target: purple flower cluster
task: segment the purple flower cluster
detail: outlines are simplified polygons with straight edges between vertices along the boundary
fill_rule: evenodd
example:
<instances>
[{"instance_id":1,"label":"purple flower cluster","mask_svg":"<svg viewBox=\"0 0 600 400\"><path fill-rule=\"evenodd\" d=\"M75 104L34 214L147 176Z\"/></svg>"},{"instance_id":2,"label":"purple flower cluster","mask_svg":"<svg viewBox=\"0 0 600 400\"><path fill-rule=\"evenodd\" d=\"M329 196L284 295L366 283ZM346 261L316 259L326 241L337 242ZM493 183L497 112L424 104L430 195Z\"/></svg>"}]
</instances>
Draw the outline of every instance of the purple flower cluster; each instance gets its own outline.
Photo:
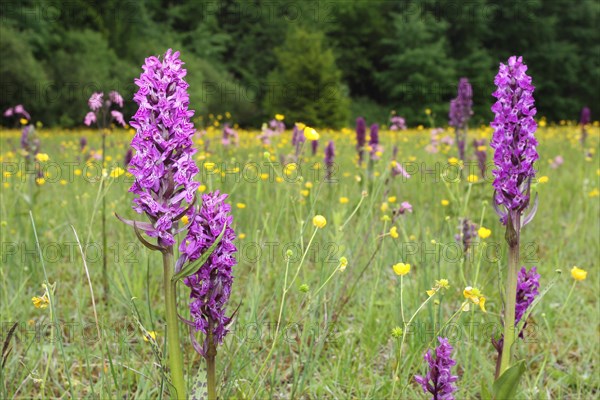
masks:
<instances>
[{"instance_id":1,"label":"purple flower cluster","mask_svg":"<svg viewBox=\"0 0 600 400\"><path fill-rule=\"evenodd\" d=\"M461 160L465 160L465 148L467 123L473 113L472 108L472 97L473 95L472 88L467 78L461 78L459 82L457 97L450 102L449 119L449 125L455 127L457 144L459 152L459 156Z\"/></svg>"},{"instance_id":2,"label":"purple flower cluster","mask_svg":"<svg viewBox=\"0 0 600 400\"><path fill-rule=\"evenodd\" d=\"M382 151L382 147L379 143L379 124L372 124L370 128L370 132L369 145L371 148L370 155L372 160L376 160L379 159L378 152Z\"/></svg>"},{"instance_id":3,"label":"purple flower cluster","mask_svg":"<svg viewBox=\"0 0 600 400\"><path fill-rule=\"evenodd\" d=\"M107 101L104 101L104 93L100 92L93 92L88 101L88 105L91 111L88 112L84 118L84 123L86 126L90 126L94 123L98 123L98 128L107 128L109 121L108 116L110 113L110 119L115 121L118 125L125 126L125 121L123 115L120 111L110 109L113 104L121 108L123 107L123 98L117 91L110 91Z\"/></svg>"},{"instance_id":4,"label":"purple flower cluster","mask_svg":"<svg viewBox=\"0 0 600 400\"><path fill-rule=\"evenodd\" d=\"M28 121L32 119L30 115L21 104L20 104L13 107L11 107L5 110L3 114L5 117L20 116L28 120Z\"/></svg>"},{"instance_id":5,"label":"purple flower cluster","mask_svg":"<svg viewBox=\"0 0 600 400\"><path fill-rule=\"evenodd\" d=\"M206 262L193 274L184 279L184 283L191 289L190 298L192 300L189 306L195 330L203 332L206 336L202 348L196 349L205 356L209 345L208 334L211 326L215 345L221 343L228 331L227 326L231 319L225 315L225 308L230 296L233 279L232 268L237 262L233 255L237 250L233 242L236 236L231 226L234 217L230 214L231 206L224 202L228 195L217 192L202 195L202 205L199 210L192 209L188 211L190 221L187 235L179 248L182 255L178 263L192 262L197 259L210 248L226 226L225 231L221 240Z\"/></svg>"},{"instance_id":6,"label":"purple flower cluster","mask_svg":"<svg viewBox=\"0 0 600 400\"><path fill-rule=\"evenodd\" d=\"M519 323L526 311L533 302L535 298L539 293L539 281L540 277L535 266L528 272L525 267L522 267L518 274L517 289L515 312L515 325Z\"/></svg>"},{"instance_id":7,"label":"purple flower cluster","mask_svg":"<svg viewBox=\"0 0 600 400\"><path fill-rule=\"evenodd\" d=\"M451 369L457 363L452 359L451 354L453 349L446 338L438 337L439 345L436 349L436 355L434 360L430 348L427 352L424 357L429 366L429 370L425 376L415 375L414 380L421 385L425 393L429 392L433 395L432 400L454 400L453 394L458 388L453 384L458 380L458 376L453 375Z\"/></svg>"},{"instance_id":8,"label":"purple flower cluster","mask_svg":"<svg viewBox=\"0 0 600 400\"><path fill-rule=\"evenodd\" d=\"M473 95L472 88L467 78L461 78L459 81L457 93L457 97L450 102L449 121L449 125L454 127L456 129L465 129L469 120L473 113L472 108L472 97Z\"/></svg>"},{"instance_id":9,"label":"purple flower cluster","mask_svg":"<svg viewBox=\"0 0 600 400\"><path fill-rule=\"evenodd\" d=\"M401 130L405 130L407 129L405 120L403 117L395 115L395 116L391 117L390 122L391 123L390 130L394 131Z\"/></svg>"},{"instance_id":10,"label":"purple flower cluster","mask_svg":"<svg viewBox=\"0 0 600 400\"><path fill-rule=\"evenodd\" d=\"M169 48L162 60L154 56L147 58L141 75L135 82L139 89L133 98L139 107L130 124L137 131L132 141L132 148L136 151L129 165L129 172L135 177L135 181L129 190L138 196L134 199L134 211L147 214L153 226L143 230L150 236L158 238L159 246L170 246L174 244L173 223L179 220L186 211L187 207L183 202L193 203L199 183L193 180L199 169L192 158L196 151L192 139L195 129L190 119L195 112L188 110L189 97L187 91L188 85L185 81L186 70L182 67L183 63L179 58L179 52L173 52Z\"/></svg>"},{"instance_id":11,"label":"purple flower cluster","mask_svg":"<svg viewBox=\"0 0 600 400\"><path fill-rule=\"evenodd\" d=\"M528 272L525 267L522 267L518 274L517 283L517 287L515 309L515 327L517 326L525 314L527 310L539 294L540 283L539 282L540 276L537 272L537 268L534 266ZM492 339L492 343L500 355L503 347L503 334L498 340ZM519 337L523 339L523 331L519 332ZM526 324L523 327L524 330Z\"/></svg>"},{"instance_id":12,"label":"purple flower cluster","mask_svg":"<svg viewBox=\"0 0 600 400\"><path fill-rule=\"evenodd\" d=\"M358 117L356 120L356 148L358 153L359 159L359 165L363 160L363 148L366 142L366 123L364 117Z\"/></svg>"},{"instance_id":13,"label":"purple flower cluster","mask_svg":"<svg viewBox=\"0 0 600 400\"><path fill-rule=\"evenodd\" d=\"M335 147L334 142L332 139L328 144L325 149L325 157L324 161L326 166L326 179L328 180L332 178L333 172L335 153Z\"/></svg>"},{"instance_id":14,"label":"purple flower cluster","mask_svg":"<svg viewBox=\"0 0 600 400\"><path fill-rule=\"evenodd\" d=\"M459 233L455 235L455 239L457 243L462 243L463 247L463 252L466 253L471 246L472 242L477 236L476 232L477 226L473 222L466 218L461 221L459 225Z\"/></svg>"},{"instance_id":15,"label":"purple flower cluster","mask_svg":"<svg viewBox=\"0 0 600 400\"><path fill-rule=\"evenodd\" d=\"M584 126L590 123L591 119L591 113L590 108L586 106L582 108L580 118L580 125L583 126Z\"/></svg>"},{"instance_id":16,"label":"purple flower cluster","mask_svg":"<svg viewBox=\"0 0 600 400\"><path fill-rule=\"evenodd\" d=\"M495 179L493 185L495 189L495 202L497 206L503 205L510 214L518 215L528 206L530 197L529 191L531 178L535 176L534 163L539 157L536 149L537 141L534 135L537 128L537 124L534 119L536 112L533 95L534 87L531 83L531 77L526 74L527 67L522 61L522 57L511 56L506 64L501 64L494 81L498 89L492 94L498 101L491 107L496 116L491 124L494 131L490 146L495 149L494 162L496 168L493 172ZM506 224L507 214L499 211L502 223Z\"/></svg>"},{"instance_id":17,"label":"purple flower cluster","mask_svg":"<svg viewBox=\"0 0 600 400\"><path fill-rule=\"evenodd\" d=\"M230 125L226 123L223 127L222 145L226 147L233 143L233 144L237 145L239 138L237 131L230 127Z\"/></svg>"}]
</instances>

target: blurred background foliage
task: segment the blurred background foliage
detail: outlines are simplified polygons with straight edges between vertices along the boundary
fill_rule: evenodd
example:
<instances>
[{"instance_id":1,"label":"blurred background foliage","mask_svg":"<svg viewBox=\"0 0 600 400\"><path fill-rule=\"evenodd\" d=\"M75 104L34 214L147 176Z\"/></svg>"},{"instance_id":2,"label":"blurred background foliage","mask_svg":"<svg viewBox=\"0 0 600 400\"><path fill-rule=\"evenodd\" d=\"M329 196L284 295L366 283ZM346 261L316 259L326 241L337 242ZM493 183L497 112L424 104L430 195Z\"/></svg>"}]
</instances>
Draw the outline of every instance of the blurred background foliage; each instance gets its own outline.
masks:
<instances>
[{"instance_id":1,"label":"blurred background foliage","mask_svg":"<svg viewBox=\"0 0 600 400\"><path fill-rule=\"evenodd\" d=\"M359 113L369 121L385 123L394 109L412 125L425 122L424 108L432 108L438 124L446 124L449 100L455 96L458 78L468 76L474 87L475 122L484 123L490 119L494 76L500 63L513 54L523 55L535 82L538 113L552 120L577 119L582 106L590 105L593 115L600 101L600 33L598 29L599 1L540 0L516 1L474 0L451 2L425 0L398 1L224 0L196 1L150 0L122 1L51 0L2 2L0 25L1 109L23 103L37 122L68 127L80 125L87 109L86 100L93 91L117 89L130 100L145 56L162 54L169 47L180 50L188 69L192 107L199 114L231 112L239 124L255 127L277 112L314 125L337 127L350 124ZM136 106L129 100L124 114L132 115Z\"/></svg>"}]
</instances>

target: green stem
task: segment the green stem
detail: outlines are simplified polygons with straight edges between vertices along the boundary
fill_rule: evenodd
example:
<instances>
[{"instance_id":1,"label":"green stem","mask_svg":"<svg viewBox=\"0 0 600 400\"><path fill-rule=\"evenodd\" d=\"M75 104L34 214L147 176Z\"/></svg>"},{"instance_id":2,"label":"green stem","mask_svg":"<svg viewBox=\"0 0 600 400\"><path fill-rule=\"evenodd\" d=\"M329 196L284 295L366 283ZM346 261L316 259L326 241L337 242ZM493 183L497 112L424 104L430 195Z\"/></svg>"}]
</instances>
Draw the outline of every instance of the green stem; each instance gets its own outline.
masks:
<instances>
[{"instance_id":1,"label":"green stem","mask_svg":"<svg viewBox=\"0 0 600 400\"><path fill-rule=\"evenodd\" d=\"M180 344L178 320L176 305L176 282L172 282L172 277L174 273L173 256L173 249L171 245L163 253L164 279L164 288L166 312L167 332L167 344L169 356L169 363L173 385L176 391L176 395L171 397L178 399L186 399L186 390L183 372L183 359Z\"/></svg>"},{"instance_id":2,"label":"green stem","mask_svg":"<svg viewBox=\"0 0 600 400\"><path fill-rule=\"evenodd\" d=\"M206 356L207 368L207 382L208 400L217 400L216 387L216 357L217 351L213 336L213 326L212 322L209 322L208 333L208 347Z\"/></svg>"},{"instance_id":3,"label":"green stem","mask_svg":"<svg viewBox=\"0 0 600 400\"><path fill-rule=\"evenodd\" d=\"M563 306L560 311L559 314L561 317L571 297L576 285L577 281L574 281L573 283L566 299L564 302Z\"/></svg>"},{"instance_id":4,"label":"green stem","mask_svg":"<svg viewBox=\"0 0 600 400\"><path fill-rule=\"evenodd\" d=\"M103 254L103 267L102 271L104 291L104 297L105 301L108 301L109 295L108 274L107 267L107 248L106 225L106 193L104 193L102 197L102 232ZM103 129L102 134L102 150L101 181L101 185L104 186L104 174L103 174L105 166L106 134Z\"/></svg>"},{"instance_id":5,"label":"green stem","mask_svg":"<svg viewBox=\"0 0 600 400\"><path fill-rule=\"evenodd\" d=\"M520 218L517 216L514 221L509 217L507 227L507 240L509 244L508 274L506 284L504 322L504 338L500 368L500 375L506 371L510 366L512 355L512 346L515 340L515 311L518 271L519 259L519 238ZM512 223L516 229L511 226Z\"/></svg>"}]
</instances>

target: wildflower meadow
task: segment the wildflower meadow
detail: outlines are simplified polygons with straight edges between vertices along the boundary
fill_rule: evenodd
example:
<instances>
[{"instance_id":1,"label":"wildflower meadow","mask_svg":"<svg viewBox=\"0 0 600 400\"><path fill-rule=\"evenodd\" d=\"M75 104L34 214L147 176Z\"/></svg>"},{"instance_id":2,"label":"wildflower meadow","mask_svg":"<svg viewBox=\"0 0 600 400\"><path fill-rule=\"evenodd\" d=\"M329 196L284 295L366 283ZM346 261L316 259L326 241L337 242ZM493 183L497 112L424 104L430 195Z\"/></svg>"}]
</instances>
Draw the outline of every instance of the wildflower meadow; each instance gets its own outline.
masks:
<instances>
[{"instance_id":1,"label":"wildflower meadow","mask_svg":"<svg viewBox=\"0 0 600 400\"><path fill-rule=\"evenodd\" d=\"M598 260L600 256L600 183L598 106L583 94L570 118L555 118L569 108L550 109L548 73L524 47L486 54L494 58L492 75L454 63L453 91L441 100L379 103L379 111L353 106L344 91L312 100L301 91L262 104L252 114L227 104L199 102L198 91L213 88L207 74L199 79L198 56L190 42L179 37L157 50L141 37L134 77L128 81L120 71L109 77L121 82L85 86L85 98L76 107L66 103L64 117L45 123L39 102L2 93L0 131L1 190L0 217L0 398L101 399L593 399L600 393L599 361ZM341 54L326 49L322 28L305 25L288 34L280 48L259 50L280 61L267 78L299 85L354 82L334 67ZM312 64L292 60L293 48L307 44L323 49L297 55L312 58ZM185 20L178 6L166 7L169 18ZM207 49L225 38L214 34ZM16 30L17 23L2 25L2 31ZM153 15L160 15L153 7L137 5ZM392 79L386 70L378 79ZM78 121L69 121L76 109Z\"/></svg>"}]
</instances>

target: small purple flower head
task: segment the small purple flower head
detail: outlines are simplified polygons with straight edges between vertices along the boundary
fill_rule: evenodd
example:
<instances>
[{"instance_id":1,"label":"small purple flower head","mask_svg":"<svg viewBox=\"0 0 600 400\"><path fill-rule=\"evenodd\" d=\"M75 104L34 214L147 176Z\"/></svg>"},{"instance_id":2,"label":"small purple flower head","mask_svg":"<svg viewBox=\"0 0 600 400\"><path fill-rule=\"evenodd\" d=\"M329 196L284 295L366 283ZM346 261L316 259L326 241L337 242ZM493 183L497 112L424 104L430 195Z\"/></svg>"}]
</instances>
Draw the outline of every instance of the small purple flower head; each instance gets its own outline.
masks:
<instances>
[{"instance_id":1,"label":"small purple flower head","mask_svg":"<svg viewBox=\"0 0 600 400\"><path fill-rule=\"evenodd\" d=\"M238 140L238 134L233 128L232 129L228 123L225 123L223 127L223 134L221 142L222 142L223 146L227 147L228 146L232 143L237 144Z\"/></svg>"},{"instance_id":2,"label":"small purple flower head","mask_svg":"<svg viewBox=\"0 0 600 400\"><path fill-rule=\"evenodd\" d=\"M391 173L392 177L395 177L401 175L406 179L410 179L410 174L406 171L400 163L394 160L391 164Z\"/></svg>"},{"instance_id":3,"label":"small purple flower head","mask_svg":"<svg viewBox=\"0 0 600 400\"><path fill-rule=\"evenodd\" d=\"M96 116L95 112L90 111L90 112L87 113L84 119L84 124L87 126L91 126L91 124L95 123L97 119Z\"/></svg>"},{"instance_id":4,"label":"small purple flower head","mask_svg":"<svg viewBox=\"0 0 600 400\"><path fill-rule=\"evenodd\" d=\"M133 99L140 106L131 122L131 126L137 130L131 144L135 153L129 165L129 171L136 179L129 190L136 195L133 209L139 213L146 213L152 224L152 229L145 230L148 235L158 238L159 246L170 246L174 244L173 223L181 218L187 207L183 202L192 203L199 184L193 180L199 170L193 158L196 151L192 140L195 130L190 120L194 112L188 109L189 97L187 90L188 85L184 79L186 73L178 51L174 52L169 48L161 61L156 55L146 59L142 74L134 81L139 88Z\"/></svg>"},{"instance_id":5,"label":"small purple flower head","mask_svg":"<svg viewBox=\"0 0 600 400\"><path fill-rule=\"evenodd\" d=\"M476 226L473 222L466 218L461 221L459 228L459 234L455 235L455 239L458 243L462 243L463 248L463 252L466 253L471 246L473 241L476 237Z\"/></svg>"},{"instance_id":6,"label":"small purple flower head","mask_svg":"<svg viewBox=\"0 0 600 400\"><path fill-rule=\"evenodd\" d=\"M120 125L124 127L125 127L125 123L123 115L121 112L115 110L111 110L111 115L116 122Z\"/></svg>"},{"instance_id":7,"label":"small purple flower head","mask_svg":"<svg viewBox=\"0 0 600 400\"><path fill-rule=\"evenodd\" d=\"M591 112L589 107L585 106L581 111L580 121L580 125L583 126L584 126L590 123L591 119Z\"/></svg>"},{"instance_id":8,"label":"small purple flower head","mask_svg":"<svg viewBox=\"0 0 600 400\"><path fill-rule=\"evenodd\" d=\"M359 149L363 147L365 145L366 141L366 123L364 118L359 116L356 120L356 136L357 148Z\"/></svg>"},{"instance_id":9,"label":"small purple flower head","mask_svg":"<svg viewBox=\"0 0 600 400\"><path fill-rule=\"evenodd\" d=\"M26 118L27 120L31 120L31 116L30 115L21 104L14 106L14 112L15 114L19 114Z\"/></svg>"},{"instance_id":10,"label":"small purple flower head","mask_svg":"<svg viewBox=\"0 0 600 400\"><path fill-rule=\"evenodd\" d=\"M316 155L318 147L318 140L313 140L312 142L311 140L311 144L312 154L313 156Z\"/></svg>"},{"instance_id":11,"label":"small purple flower head","mask_svg":"<svg viewBox=\"0 0 600 400\"><path fill-rule=\"evenodd\" d=\"M14 110L11 106L10 108L6 109L3 114L5 117L9 117L13 116L14 112Z\"/></svg>"},{"instance_id":12,"label":"small purple flower head","mask_svg":"<svg viewBox=\"0 0 600 400\"><path fill-rule=\"evenodd\" d=\"M524 266L519 272L518 277L515 311L515 325L519 323L526 311L533 302L535 298L539 293L539 281L540 277L535 266L528 272Z\"/></svg>"},{"instance_id":13,"label":"small purple flower head","mask_svg":"<svg viewBox=\"0 0 600 400\"><path fill-rule=\"evenodd\" d=\"M328 144L325 149L325 157L324 161L326 166L327 173L326 171L326 179L330 179L332 177L333 173L334 162L335 154L335 147L334 142L332 139Z\"/></svg>"},{"instance_id":14,"label":"small purple flower head","mask_svg":"<svg viewBox=\"0 0 600 400\"><path fill-rule=\"evenodd\" d=\"M457 97L451 101L449 115L449 125L454 127L456 129L465 129L468 121L473 114L472 107L472 97L473 95L472 88L467 78L461 78L458 85Z\"/></svg>"},{"instance_id":15,"label":"small purple flower head","mask_svg":"<svg viewBox=\"0 0 600 400\"><path fill-rule=\"evenodd\" d=\"M84 135L80 140L80 151L83 151L87 145L88 142L86 137Z\"/></svg>"},{"instance_id":16,"label":"small purple flower head","mask_svg":"<svg viewBox=\"0 0 600 400\"><path fill-rule=\"evenodd\" d=\"M94 92L91 96L88 101L89 108L93 111L97 111L102 107L103 103L103 93L99 92Z\"/></svg>"},{"instance_id":17,"label":"small purple flower head","mask_svg":"<svg viewBox=\"0 0 600 400\"><path fill-rule=\"evenodd\" d=\"M491 124L494 131L490 146L495 149L494 162L496 168L493 172L495 179L493 184L495 191L495 202L497 206L503 206L514 217L521 214L524 209L528 206L530 198L529 190L531 178L535 176L534 163L539 158L536 148L538 143L534 135L537 128L537 124L534 119L536 112L533 95L534 87L531 83L531 77L526 74L527 67L522 61L522 57L511 56L506 64L501 64L494 81L498 89L492 94L498 101L491 107L496 116ZM499 211L497 207L503 224L508 220L507 214Z\"/></svg>"},{"instance_id":18,"label":"small purple flower head","mask_svg":"<svg viewBox=\"0 0 600 400\"><path fill-rule=\"evenodd\" d=\"M190 310L195 330L203 332L206 336L202 347L196 349L205 356L209 345L208 338L208 331L211 326L215 345L222 343L223 339L228 332L228 325L231 319L225 315L227 303L230 296L233 280L232 267L237 263L234 254L237 250L233 242L236 236L232 227L233 217L230 213L231 206L224 202L228 195L217 192L202 195L202 205L198 211L191 209L188 213L190 220L187 236L179 248L184 262L196 260L209 249L226 226L222 239L206 262L193 274L184 279L184 283L191 289L190 298Z\"/></svg>"},{"instance_id":19,"label":"small purple flower head","mask_svg":"<svg viewBox=\"0 0 600 400\"><path fill-rule=\"evenodd\" d=\"M401 130L405 130L407 129L405 120L403 117L395 115L395 116L391 117L390 122L391 123L390 130L394 131Z\"/></svg>"},{"instance_id":20,"label":"small purple flower head","mask_svg":"<svg viewBox=\"0 0 600 400\"><path fill-rule=\"evenodd\" d=\"M416 375L414 378L416 382L420 384L425 393L429 393L433 395L432 400L454 400L453 393L457 391L457 387L453 384L458 380L458 376L453 375L451 369L456 363L452 358L452 353L453 349L446 338L438 337L439 345L436 349L434 359L429 348L424 357L427 363L429 368L425 376Z\"/></svg>"},{"instance_id":21,"label":"small purple flower head","mask_svg":"<svg viewBox=\"0 0 600 400\"><path fill-rule=\"evenodd\" d=\"M370 128L370 134L369 145L374 147L378 145L379 143L379 128L378 124L372 124Z\"/></svg>"},{"instance_id":22,"label":"small purple flower head","mask_svg":"<svg viewBox=\"0 0 600 400\"><path fill-rule=\"evenodd\" d=\"M358 117L356 120L356 148L358 153L359 159L359 164L361 164L363 160L363 148L366 142L366 123L364 117Z\"/></svg>"},{"instance_id":23,"label":"small purple flower head","mask_svg":"<svg viewBox=\"0 0 600 400\"><path fill-rule=\"evenodd\" d=\"M116 91L115 92L114 90L109 93L109 98L111 102L117 104L121 109L123 106L123 99L121 95Z\"/></svg>"},{"instance_id":24,"label":"small purple flower head","mask_svg":"<svg viewBox=\"0 0 600 400\"><path fill-rule=\"evenodd\" d=\"M404 214L408 212L411 213L413 212L413 208L411 204L407 201L405 201L401 203L399 208L398 211L399 214Z\"/></svg>"}]
</instances>

